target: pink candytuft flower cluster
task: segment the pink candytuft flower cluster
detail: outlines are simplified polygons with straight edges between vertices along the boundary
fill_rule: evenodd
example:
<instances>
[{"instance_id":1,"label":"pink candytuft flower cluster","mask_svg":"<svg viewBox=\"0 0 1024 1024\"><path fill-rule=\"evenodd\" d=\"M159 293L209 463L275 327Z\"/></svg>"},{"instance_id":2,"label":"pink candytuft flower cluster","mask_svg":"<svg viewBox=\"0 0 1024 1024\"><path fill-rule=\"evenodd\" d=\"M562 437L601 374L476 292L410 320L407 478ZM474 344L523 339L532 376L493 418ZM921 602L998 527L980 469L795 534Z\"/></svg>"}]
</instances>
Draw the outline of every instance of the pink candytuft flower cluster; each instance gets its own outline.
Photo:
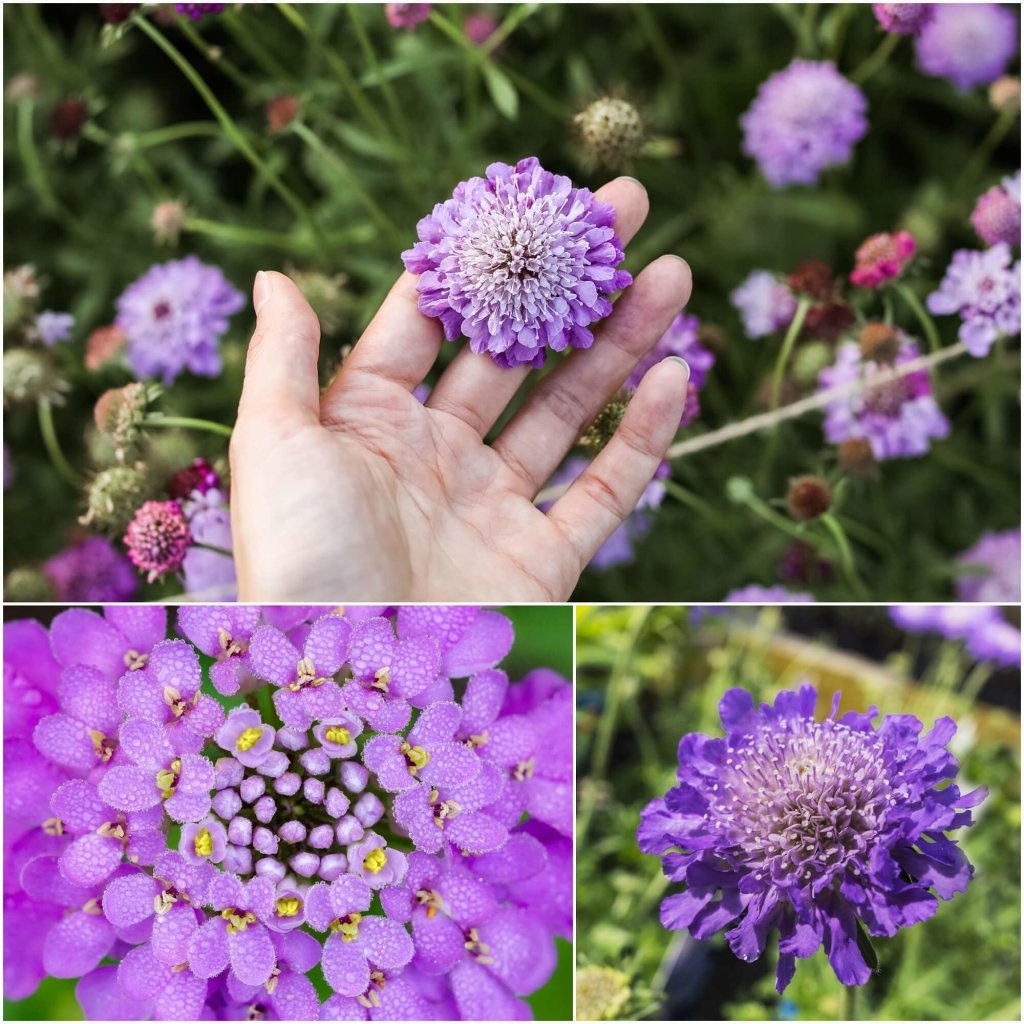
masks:
<instances>
[{"instance_id":1,"label":"pink candytuft flower cluster","mask_svg":"<svg viewBox=\"0 0 1024 1024\"><path fill-rule=\"evenodd\" d=\"M572 922L572 694L568 681L543 668L512 684L498 666L514 642L511 623L498 613L473 607L334 610L193 605L179 609L172 639L164 608L111 606L100 615L80 608L59 613L48 630L32 619L7 623L4 636L5 996L23 999L46 975L79 979L75 992L87 1019L395 1019L399 1020L526 1019L530 1008L521 998L544 984L555 966L554 936L570 937ZM332 993L323 999L307 975L317 965ZM214 661L206 684L200 654Z\"/></svg>"},{"instance_id":2,"label":"pink candytuft flower cluster","mask_svg":"<svg viewBox=\"0 0 1024 1024\"><path fill-rule=\"evenodd\" d=\"M862 243L855 254L855 268L850 275L851 282L858 287L876 289L885 282L897 277L901 274L916 250L916 243L912 235L906 231L899 231L894 233L879 233L871 236Z\"/></svg>"}]
</instances>

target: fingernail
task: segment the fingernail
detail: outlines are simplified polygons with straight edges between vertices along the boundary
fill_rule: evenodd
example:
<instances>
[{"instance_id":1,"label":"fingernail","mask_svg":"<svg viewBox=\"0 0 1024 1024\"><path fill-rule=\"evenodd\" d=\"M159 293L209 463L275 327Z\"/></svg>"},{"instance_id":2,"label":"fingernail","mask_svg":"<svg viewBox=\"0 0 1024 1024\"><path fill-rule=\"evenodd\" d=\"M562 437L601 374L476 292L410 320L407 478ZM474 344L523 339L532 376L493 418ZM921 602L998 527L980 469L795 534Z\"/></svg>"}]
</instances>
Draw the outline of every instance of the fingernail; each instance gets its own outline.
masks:
<instances>
[{"instance_id":1,"label":"fingernail","mask_svg":"<svg viewBox=\"0 0 1024 1024\"><path fill-rule=\"evenodd\" d=\"M691 372L689 365L684 359L678 356L670 356L666 357L665 361L673 361L682 365L686 372L686 379L688 384L690 378Z\"/></svg>"},{"instance_id":2,"label":"fingernail","mask_svg":"<svg viewBox=\"0 0 1024 1024\"><path fill-rule=\"evenodd\" d=\"M619 180L628 181L633 183L642 189L646 195L647 190L643 183L634 177L626 175L619 176Z\"/></svg>"},{"instance_id":3,"label":"fingernail","mask_svg":"<svg viewBox=\"0 0 1024 1024\"><path fill-rule=\"evenodd\" d=\"M263 271L259 271L255 277L253 288L253 302L255 313L258 315L261 309L270 298L272 293L273 287L272 282L268 275Z\"/></svg>"}]
</instances>

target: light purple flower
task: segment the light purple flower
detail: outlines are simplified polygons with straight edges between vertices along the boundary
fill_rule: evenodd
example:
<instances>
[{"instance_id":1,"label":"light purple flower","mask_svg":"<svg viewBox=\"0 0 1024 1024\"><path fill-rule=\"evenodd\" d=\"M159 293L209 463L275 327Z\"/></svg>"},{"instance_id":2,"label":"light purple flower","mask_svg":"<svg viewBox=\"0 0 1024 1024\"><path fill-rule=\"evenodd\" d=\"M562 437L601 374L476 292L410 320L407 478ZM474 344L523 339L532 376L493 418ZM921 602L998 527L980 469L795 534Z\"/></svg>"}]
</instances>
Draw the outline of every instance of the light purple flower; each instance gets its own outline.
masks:
<instances>
[{"instance_id":1,"label":"light purple flower","mask_svg":"<svg viewBox=\"0 0 1024 1024\"><path fill-rule=\"evenodd\" d=\"M217 606L194 605L180 607L177 620L179 631L203 653L218 660L211 668L211 679L218 692L228 696L234 695L249 676L247 653L252 634L261 621L260 610L254 607L225 605Z\"/></svg>"},{"instance_id":2,"label":"light purple flower","mask_svg":"<svg viewBox=\"0 0 1024 1024\"><path fill-rule=\"evenodd\" d=\"M758 707L747 691L731 688L719 704L724 739L689 733L679 742L678 784L644 808L637 831L640 850L661 857L668 878L687 887L662 901L661 924L703 940L722 930L737 958L750 962L762 956L770 933L779 929L778 992L792 981L797 957L809 957L822 946L841 985L864 985L872 975L858 939L859 929L884 937L932 917L940 902L966 890L974 869L949 833L972 823L970 810L986 797L984 787L964 795L954 783L959 764L946 748L957 727L950 718L941 718L927 734L913 715L888 715L875 725L878 709L838 716L839 694L835 694L829 717L816 721L817 692L805 685Z\"/></svg>"},{"instance_id":3,"label":"light purple flower","mask_svg":"<svg viewBox=\"0 0 1024 1024\"><path fill-rule=\"evenodd\" d=\"M732 604L766 604L810 603L816 600L812 594L803 592L793 592L782 586L763 586L755 584L751 584L744 587L730 591L725 598L726 602Z\"/></svg>"},{"instance_id":4,"label":"light purple flower","mask_svg":"<svg viewBox=\"0 0 1024 1024\"><path fill-rule=\"evenodd\" d=\"M1013 336L1020 333L1020 261L1013 262L1010 247L1002 241L983 251L956 250L938 290L926 297L928 311L937 315L959 315L961 319L959 336L972 356L981 357L987 355L999 335Z\"/></svg>"},{"instance_id":5,"label":"light purple flower","mask_svg":"<svg viewBox=\"0 0 1024 1024\"><path fill-rule=\"evenodd\" d=\"M196 491L182 505L193 542L185 554L182 565L185 593L206 600L231 601L236 599L237 583L234 561L231 555L233 548L230 513L225 495L219 489L211 489L203 493Z\"/></svg>"},{"instance_id":6,"label":"light purple flower","mask_svg":"<svg viewBox=\"0 0 1024 1024\"><path fill-rule=\"evenodd\" d=\"M998 607L982 604L962 604L958 605L898 605L890 607L890 615L896 626L912 632L937 631L950 640L963 641L966 649L978 660L989 660L1001 665L1019 667L1021 662L1021 631L1003 618Z\"/></svg>"},{"instance_id":7,"label":"light purple flower","mask_svg":"<svg viewBox=\"0 0 1024 1024\"><path fill-rule=\"evenodd\" d=\"M1015 176L1004 179L1002 183L989 189L978 198L970 219L976 231L987 246L1002 242L1012 246L1021 244L1021 215L1020 182L1021 174L1019 170Z\"/></svg>"},{"instance_id":8,"label":"light purple flower","mask_svg":"<svg viewBox=\"0 0 1024 1024\"><path fill-rule=\"evenodd\" d=\"M420 241L402 256L408 270L419 275L419 311L442 321L446 338L452 342L464 333L474 353L487 353L501 367L542 366L546 349L587 348L594 342L589 325L609 315L612 307L608 296L632 283L629 273L615 269L623 259L623 250L614 230L615 210L610 204L597 201L589 190L575 187L569 178L545 171L532 156L512 166L495 162L487 168L485 178L475 177L459 184L451 197L416 225Z\"/></svg>"},{"instance_id":9,"label":"light purple flower","mask_svg":"<svg viewBox=\"0 0 1024 1024\"><path fill-rule=\"evenodd\" d=\"M431 10L431 3L386 3L385 8L385 13L388 23L395 28L403 28L411 30L428 18Z\"/></svg>"},{"instance_id":10,"label":"light purple flower","mask_svg":"<svg viewBox=\"0 0 1024 1024\"><path fill-rule=\"evenodd\" d=\"M949 423L932 395L930 375L927 370L919 370L899 378L837 399L826 408L824 429L826 438L832 444L855 439L865 439L870 443L873 455L879 461L892 458L921 456L928 451L931 441L949 436ZM847 386L866 379L879 372L878 364L864 360L856 343L847 342L838 346L835 365L821 372L819 379L821 390ZM897 366L917 358L920 354L915 342L903 341L895 362Z\"/></svg>"},{"instance_id":11,"label":"light purple flower","mask_svg":"<svg viewBox=\"0 0 1024 1024\"><path fill-rule=\"evenodd\" d=\"M999 77L1017 52L1019 40L1018 18L1009 7L994 3L973 3L955 4L942 3L934 5L933 16L916 36L917 63L926 74L948 78L962 92L976 85L987 85Z\"/></svg>"},{"instance_id":12,"label":"light purple flower","mask_svg":"<svg viewBox=\"0 0 1024 1024\"><path fill-rule=\"evenodd\" d=\"M1018 528L999 532L989 532L983 535L975 545L961 554L957 560L965 573L957 580L957 597L959 601L982 602L989 604L1019 604L1021 600L1021 534Z\"/></svg>"},{"instance_id":13,"label":"light purple flower","mask_svg":"<svg viewBox=\"0 0 1024 1024\"><path fill-rule=\"evenodd\" d=\"M755 159L768 182L776 188L792 184L815 184L824 168L847 163L854 145L867 132L866 101L860 89L843 77L832 62L816 62L797 59L783 70L773 74L761 86L755 99L740 121L744 134L743 152Z\"/></svg>"},{"instance_id":14,"label":"light purple flower","mask_svg":"<svg viewBox=\"0 0 1024 1024\"><path fill-rule=\"evenodd\" d=\"M899 35L915 35L933 19L935 4L926 3L914 3L892 4L875 3L871 7L876 18L883 30Z\"/></svg>"},{"instance_id":15,"label":"light purple flower","mask_svg":"<svg viewBox=\"0 0 1024 1024\"><path fill-rule=\"evenodd\" d=\"M715 361L714 353L702 345L699 339L700 320L695 316L680 312L672 322L669 327L648 354L639 361L624 385L626 392L634 392L648 371L655 365L670 356L680 357L686 361L690 369L690 376L688 384L688 401L681 418L681 426L687 426L699 413L699 402L697 394L706 381L707 375Z\"/></svg>"},{"instance_id":16,"label":"light purple flower","mask_svg":"<svg viewBox=\"0 0 1024 1024\"><path fill-rule=\"evenodd\" d=\"M740 314L747 336L752 339L763 337L788 326L796 310L796 300L786 283L768 270L755 270L735 289L730 294L730 301Z\"/></svg>"},{"instance_id":17,"label":"light purple flower","mask_svg":"<svg viewBox=\"0 0 1024 1024\"><path fill-rule=\"evenodd\" d=\"M203 264L193 255L183 259L155 265L123 292L117 301L116 324L127 334L127 357L133 372L138 378L161 377L169 385L186 369L199 376L216 377L222 369L218 342L229 326L229 317L244 307L244 296L227 281L219 268Z\"/></svg>"},{"instance_id":18,"label":"light purple flower","mask_svg":"<svg viewBox=\"0 0 1024 1024\"><path fill-rule=\"evenodd\" d=\"M75 322L74 316L68 313L56 312L47 310L37 314L35 321L35 333L38 338L46 347L51 348L59 342L68 341Z\"/></svg>"},{"instance_id":19,"label":"light purple flower","mask_svg":"<svg viewBox=\"0 0 1024 1024\"><path fill-rule=\"evenodd\" d=\"M44 563L43 571L53 584L57 601L83 603L128 601L135 597L139 585L137 576L130 562L106 537L89 536L60 551Z\"/></svg>"}]
</instances>

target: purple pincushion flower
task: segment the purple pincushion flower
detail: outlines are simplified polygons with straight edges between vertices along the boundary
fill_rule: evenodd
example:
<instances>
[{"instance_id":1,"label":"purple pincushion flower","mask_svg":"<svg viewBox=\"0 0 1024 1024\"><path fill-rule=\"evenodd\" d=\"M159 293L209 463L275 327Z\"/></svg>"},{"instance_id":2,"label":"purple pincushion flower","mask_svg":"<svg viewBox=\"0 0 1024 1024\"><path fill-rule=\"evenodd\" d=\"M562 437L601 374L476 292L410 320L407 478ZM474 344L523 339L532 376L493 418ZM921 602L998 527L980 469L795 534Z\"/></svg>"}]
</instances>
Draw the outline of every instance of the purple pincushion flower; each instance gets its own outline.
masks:
<instances>
[{"instance_id":1,"label":"purple pincushion flower","mask_svg":"<svg viewBox=\"0 0 1024 1024\"><path fill-rule=\"evenodd\" d=\"M854 145L867 132L866 101L860 89L843 77L831 61L816 62L798 59L782 70L773 74L761 86L756 97L740 121L744 134L743 152L755 159L768 182L774 187L796 184L815 184L824 168L847 163Z\"/></svg>"},{"instance_id":2,"label":"purple pincushion flower","mask_svg":"<svg viewBox=\"0 0 1024 1024\"><path fill-rule=\"evenodd\" d=\"M962 641L967 651L980 660L991 661L999 665L1021 667L1021 631L1005 620L998 607L984 604L961 604L957 605L898 605L890 607L890 616L897 626L911 632L937 631L948 639ZM1016 587L1019 594L1019 567ZM1019 540L1017 555L1019 565Z\"/></svg>"},{"instance_id":3,"label":"purple pincushion flower","mask_svg":"<svg viewBox=\"0 0 1024 1024\"><path fill-rule=\"evenodd\" d=\"M796 299L786 283L768 270L755 270L735 289L730 293L730 301L740 314L747 336L754 339L769 335L789 324L796 310Z\"/></svg>"},{"instance_id":4,"label":"purple pincushion flower","mask_svg":"<svg viewBox=\"0 0 1024 1024\"><path fill-rule=\"evenodd\" d=\"M888 4L876 3L872 5L874 16L885 31L899 35L915 35L932 20L936 4L922 3Z\"/></svg>"},{"instance_id":5,"label":"purple pincushion flower","mask_svg":"<svg viewBox=\"0 0 1024 1024\"><path fill-rule=\"evenodd\" d=\"M41 343L51 349L56 343L68 341L75 322L74 316L68 313L62 313L47 310L37 314L34 326L36 335Z\"/></svg>"},{"instance_id":6,"label":"purple pincushion flower","mask_svg":"<svg viewBox=\"0 0 1024 1024\"><path fill-rule=\"evenodd\" d=\"M155 265L123 292L117 301L116 325L126 333L128 362L138 378L160 377L169 386L184 369L200 376L216 377L222 369L218 343L228 328L229 317L244 306L244 296L227 281L219 268L203 264L194 256Z\"/></svg>"},{"instance_id":7,"label":"purple pincushion flower","mask_svg":"<svg viewBox=\"0 0 1024 1024\"><path fill-rule=\"evenodd\" d=\"M957 597L959 601L982 602L989 604L1019 604L1021 599L1021 532L1019 528L1000 532L990 532L983 535L975 545L961 554L957 560L966 574L957 581Z\"/></svg>"},{"instance_id":8,"label":"purple pincushion flower","mask_svg":"<svg viewBox=\"0 0 1024 1024\"><path fill-rule=\"evenodd\" d=\"M609 315L612 309L609 296L632 282L630 274L617 268L625 255L614 230L615 210L610 204L598 201L588 189L575 187L569 178L544 170L532 156L512 166L498 162L487 167L485 178L475 177L459 184L451 197L418 223L419 242L402 256L408 271L419 275L419 311L440 319L450 342L465 334L474 353L487 353L501 367L542 366L546 349L587 348L594 342L589 325Z\"/></svg>"},{"instance_id":9,"label":"purple pincushion flower","mask_svg":"<svg viewBox=\"0 0 1024 1024\"><path fill-rule=\"evenodd\" d=\"M856 439L865 439L870 443L873 455L879 461L892 458L920 456L927 452L932 440L946 437L949 432L949 423L932 395L930 376L927 370L918 370L896 379L838 398L827 406L824 427L827 440L834 444ZM857 343L847 342L838 346L835 365L819 374L821 390L850 386L870 378L880 370L876 363L864 360ZM920 354L915 342L903 341L895 362L896 366L915 360Z\"/></svg>"},{"instance_id":10,"label":"purple pincushion flower","mask_svg":"<svg viewBox=\"0 0 1024 1024\"><path fill-rule=\"evenodd\" d=\"M789 591L786 587L776 585L767 587L755 584L751 584L744 587L730 591L726 596L725 601L730 604L771 604L808 603L814 601L814 597L811 593Z\"/></svg>"},{"instance_id":11,"label":"purple pincushion flower","mask_svg":"<svg viewBox=\"0 0 1024 1024\"><path fill-rule=\"evenodd\" d=\"M128 559L122 555L106 537L90 536L69 546L52 557L44 564L43 570L54 586L56 600L87 603L106 601L126 601L132 599L138 591L138 579Z\"/></svg>"},{"instance_id":12,"label":"purple pincushion flower","mask_svg":"<svg viewBox=\"0 0 1024 1024\"><path fill-rule=\"evenodd\" d=\"M1010 247L1004 242L999 242L984 251L956 250L938 290L927 296L927 310L936 315L960 315L959 337L973 357L985 357L1000 334L1010 336L1019 334L1021 327L1020 282L1021 269L1019 260L1013 261Z\"/></svg>"},{"instance_id":13,"label":"purple pincushion flower","mask_svg":"<svg viewBox=\"0 0 1024 1024\"><path fill-rule=\"evenodd\" d=\"M192 539L192 544L184 555L182 566L185 592L194 599L234 601L237 593L237 580L232 552L233 548L230 514L225 495L216 487L203 491L195 490L182 506Z\"/></svg>"},{"instance_id":14,"label":"purple pincushion flower","mask_svg":"<svg viewBox=\"0 0 1024 1024\"><path fill-rule=\"evenodd\" d=\"M974 86L989 84L999 77L1018 50L1019 34L1018 18L1008 6L994 3L970 3L956 4L943 3L934 5L933 17L927 22L916 37L917 63L926 74L948 78L959 90L964 91Z\"/></svg>"},{"instance_id":15,"label":"purple pincushion flower","mask_svg":"<svg viewBox=\"0 0 1024 1024\"><path fill-rule=\"evenodd\" d=\"M1017 175L1003 179L1001 184L992 187L979 197L970 218L971 222L979 236L987 246L1002 242L1012 246L1021 244L1021 173L1018 169Z\"/></svg>"},{"instance_id":16,"label":"purple pincushion flower","mask_svg":"<svg viewBox=\"0 0 1024 1024\"><path fill-rule=\"evenodd\" d=\"M673 356L684 359L690 368L687 405L684 409L681 426L689 425L699 412L699 402L697 394L706 382L707 375L715 361L715 354L702 345L699 339L700 321L696 316L680 312L647 355L640 360L623 386L627 392L634 392L639 386L643 378L652 367L664 359Z\"/></svg>"},{"instance_id":17,"label":"purple pincushion flower","mask_svg":"<svg viewBox=\"0 0 1024 1024\"><path fill-rule=\"evenodd\" d=\"M876 726L877 708L838 716L839 694L823 722L815 718L817 692L805 685L797 691L781 691L774 703L757 705L746 690L730 689L719 704L724 739L689 733L679 743L678 785L644 807L637 834L641 850L661 857L666 875L687 887L663 900L661 924L705 940L722 929L733 952L744 962L759 959L773 930L779 930L778 992L791 982L797 957L806 958L823 946L838 980L845 985L864 985L871 973L857 936L861 927L874 936L888 936L931 917L943 901L965 890L974 870L949 833L971 824L971 810L986 797L984 787L964 795L953 782L959 765L946 748L957 727L944 717L922 736L922 723L911 715L887 715Z\"/></svg>"}]
</instances>

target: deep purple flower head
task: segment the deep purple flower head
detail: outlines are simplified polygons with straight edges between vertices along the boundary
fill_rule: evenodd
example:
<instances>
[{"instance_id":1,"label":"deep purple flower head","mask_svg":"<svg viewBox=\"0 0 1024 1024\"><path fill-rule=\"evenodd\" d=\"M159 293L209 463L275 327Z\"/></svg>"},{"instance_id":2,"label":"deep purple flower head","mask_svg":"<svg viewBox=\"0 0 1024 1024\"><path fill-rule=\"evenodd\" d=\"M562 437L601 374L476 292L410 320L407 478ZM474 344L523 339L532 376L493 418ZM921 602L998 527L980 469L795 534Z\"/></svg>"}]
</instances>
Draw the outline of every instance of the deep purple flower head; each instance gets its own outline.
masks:
<instances>
[{"instance_id":1,"label":"deep purple flower head","mask_svg":"<svg viewBox=\"0 0 1024 1024\"><path fill-rule=\"evenodd\" d=\"M708 373L715 361L715 355L701 344L699 339L700 321L696 316L682 312L677 315L668 328L648 354L639 361L624 385L627 391L635 391L646 374L655 364L670 356L676 356L685 360L690 368L689 382L699 391L703 387Z\"/></svg>"},{"instance_id":2,"label":"deep purple flower head","mask_svg":"<svg viewBox=\"0 0 1024 1024\"><path fill-rule=\"evenodd\" d=\"M754 270L730 295L730 301L740 314L747 336L752 339L764 337L789 325L796 310L796 300L786 283L768 270Z\"/></svg>"},{"instance_id":3,"label":"deep purple flower head","mask_svg":"<svg viewBox=\"0 0 1024 1024\"><path fill-rule=\"evenodd\" d=\"M49 631L33 621L7 623L4 636L5 994L22 999L47 975L80 979L75 992L90 1019L527 1019L524 997L546 982L556 963L555 936L570 937L572 880L572 686L546 669L512 685L497 665L512 645L511 623L501 614L474 607L377 609L182 607L176 622L188 640L168 639L164 609L115 605L100 615L77 608L57 615ZM248 695L227 714L219 701L205 692L198 650L217 659L213 674L222 691ZM332 993L323 1003L307 974L319 965ZM377 715L392 699L405 705L385 730ZM362 713L366 688L386 697L369 718Z\"/></svg>"},{"instance_id":4,"label":"deep purple flower head","mask_svg":"<svg viewBox=\"0 0 1024 1024\"><path fill-rule=\"evenodd\" d=\"M786 68L770 76L761 86L755 99L740 121L744 134L743 152L755 159L768 182L776 188L792 184L815 184L824 168L845 163L849 160L853 146L867 131L866 101L860 89L843 77L832 62L816 62L796 59Z\"/></svg>"},{"instance_id":5,"label":"deep purple flower head","mask_svg":"<svg viewBox=\"0 0 1024 1024\"><path fill-rule=\"evenodd\" d=\"M199 376L216 377L221 369L219 346L221 336L227 331L229 317L244 306L244 296L229 283L219 268L203 264L196 256L155 265L123 292L117 301L116 325L127 334L127 357L134 374L139 378L160 377L169 385L185 369Z\"/></svg>"},{"instance_id":6,"label":"deep purple flower head","mask_svg":"<svg viewBox=\"0 0 1024 1024\"><path fill-rule=\"evenodd\" d=\"M932 395L930 376L926 370L920 370L837 399L826 408L824 429L827 440L834 444L862 438L869 442L875 459L879 461L891 458L920 456L926 453L932 440L946 437L949 432L949 423ZM823 390L852 385L880 372L875 362L865 361L856 342L847 342L838 346L835 365L820 373L820 385ZM920 354L915 342L903 341L895 362L896 366L916 359Z\"/></svg>"},{"instance_id":7,"label":"deep purple flower head","mask_svg":"<svg viewBox=\"0 0 1024 1024\"><path fill-rule=\"evenodd\" d=\"M75 317L68 313L55 312L47 310L39 313L35 319L35 333L38 338L46 347L51 348L58 342L68 341L75 322Z\"/></svg>"},{"instance_id":8,"label":"deep purple flower head","mask_svg":"<svg viewBox=\"0 0 1024 1024\"><path fill-rule=\"evenodd\" d=\"M386 3L385 8L386 19L391 26L397 28L413 29L429 17L432 5L428 3Z\"/></svg>"},{"instance_id":9,"label":"deep purple flower head","mask_svg":"<svg viewBox=\"0 0 1024 1024\"><path fill-rule=\"evenodd\" d=\"M1001 184L992 187L980 196L971 215L971 222L979 236L988 245L993 245L1001 241L1012 246L1021 244L1021 200L1020 195L1021 173L1018 169L1017 175L1004 179Z\"/></svg>"},{"instance_id":10,"label":"deep purple flower head","mask_svg":"<svg viewBox=\"0 0 1024 1024\"><path fill-rule=\"evenodd\" d=\"M983 535L976 544L961 554L958 559L964 573L957 583L957 597L959 601L980 602L991 604L1019 604L1021 599L1021 532L1018 528L999 532L990 532Z\"/></svg>"},{"instance_id":11,"label":"deep purple flower head","mask_svg":"<svg viewBox=\"0 0 1024 1024\"><path fill-rule=\"evenodd\" d=\"M1019 334L1021 329L1020 282L1021 269L1019 260L1013 261L1010 247L1003 241L984 251L960 250L954 252L952 260L938 289L927 297L926 304L931 313L939 315L959 315L961 319L959 336L972 356L985 357L1000 334L1011 336Z\"/></svg>"},{"instance_id":12,"label":"deep purple flower head","mask_svg":"<svg viewBox=\"0 0 1024 1024\"><path fill-rule=\"evenodd\" d=\"M166 574L180 570L192 539L187 520L180 504L175 501L147 501L138 510L128 526L124 539L129 557L136 567L147 574L148 581L152 582Z\"/></svg>"},{"instance_id":13,"label":"deep purple flower head","mask_svg":"<svg viewBox=\"0 0 1024 1024\"><path fill-rule=\"evenodd\" d=\"M934 15L934 8L938 5L925 3L893 4L874 3L871 7L876 18L883 30L899 35L915 35L931 21Z\"/></svg>"},{"instance_id":14,"label":"deep purple flower head","mask_svg":"<svg viewBox=\"0 0 1024 1024\"><path fill-rule=\"evenodd\" d=\"M43 571L54 584L56 600L83 603L128 601L136 595L138 588L138 579L129 561L104 537L90 536L69 546L49 559L43 566Z\"/></svg>"},{"instance_id":15,"label":"deep purple flower head","mask_svg":"<svg viewBox=\"0 0 1024 1024\"><path fill-rule=\"evenodd\" d=\"M614 230L615 210L610 204L598 201L588 189L575 187L569 178L545 171L532 156L512 166L496 162L488 167L485 178L475 177L459 184L451 197L416 225L420 241L402 256L408 270L419 275L419 311L442 321L446 338L452 341L465 334L474 353L487 353L501 367L542 366L546 349L587 348L594 342L589 325L609 315L612 307L608 296L631 283L631 275L617 268L624 254Z\"/></svg>"},{"instance_id":16,"label":"deep purple flower head","mask_svg":"<svg viewBox=\"0 0 1024 1024\"><path fill-rule=\"evenodd\" d=\"M177 13L186 16L195 21L202 19L206 14L218 14L223 12L227 5L223 3L177 3L174 5Z\"/></svg>"},{"instance_id":17,"label":"deep purple flower head","mask_svg":"<svg viewBox=\"0 0 1024 1024\"><path fill-rule=\"evenodd\" d=\"M986 796L984 787L963 795L954 783L959 763L945 747L957 729L952 719L942 718L922 736L922 722L910 715L886 715L876 724L877 708L838 715L839 693L824 721L816 720L817 692L807 685L796 691L781 691L773 704L757 705L744 689L730 689L719 704L724 739L689 733L679 742L678 785L645 806L637 833L641 850L661 857L666 875L687 887L663 900L661 924L706 940L722 929L734 953L744 962L759 959L773 930L779 933L777 988L781 993L793 978L796 958L810 956L823 945L838 980L845 985L864 985L872 974L857 940L860 928L875 936L890 936L935 914L939 902L965 890L974 870L949 833L971 824L971 812Z\"/></svg>"},{"instance_id":18,"label":"deep purple flower head","mask_svg":"<svg viewBox=\"0 0 1024 1024\"><path fill-rule=\"evenodd\" d=\"M991 83L1001 75L1017 52L1019 43L1019 28L1017 15L1007 6L994 3L972 3L954 4L943 3L934 5L933 17L922 28L915 41L918 64L926 74L948 78L960 91Z\"/></svg>"}]
</instances>

